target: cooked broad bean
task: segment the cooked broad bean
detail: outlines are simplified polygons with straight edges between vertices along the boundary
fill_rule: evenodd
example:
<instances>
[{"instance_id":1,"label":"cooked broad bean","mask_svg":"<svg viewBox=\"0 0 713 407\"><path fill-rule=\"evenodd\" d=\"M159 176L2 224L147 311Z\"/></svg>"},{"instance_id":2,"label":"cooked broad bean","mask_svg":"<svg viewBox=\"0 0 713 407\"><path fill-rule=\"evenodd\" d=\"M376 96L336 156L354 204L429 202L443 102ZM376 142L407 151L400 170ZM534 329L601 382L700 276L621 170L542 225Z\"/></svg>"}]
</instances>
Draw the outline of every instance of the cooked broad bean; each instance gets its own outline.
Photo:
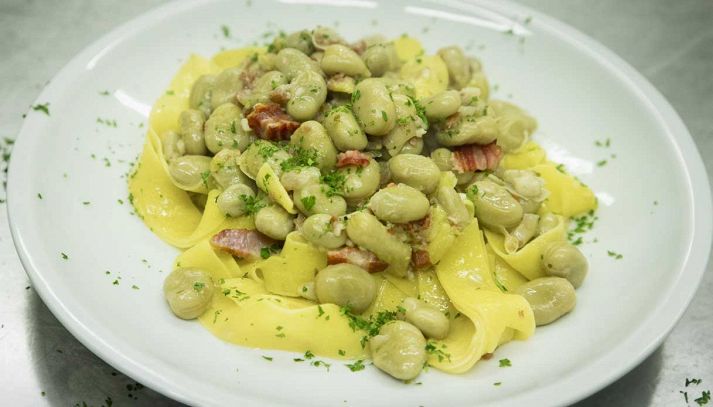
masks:
<instances>
[{"instance_id":1,"label":"cooked broad bean","mask_svg":"<svg viewBox=\"0 0 713 407\"><path fill-rule=\"evenodd\" d=\"M380 259L390 265L386 271L392 274L402 277L406 275L411 256L411 247L390 233L386 227L373 215L363 212L356 212L351 215L347 221L346 234L357 245L372 252Z\"/></svg>"},{"instance_id":2,"label":"cooked broad bean","mask_svg":"<svg viewBox=\"0 0 713 407\"><path fill-rule=\"evenodd\" d=\"M512 185L513 189L520 195L528 199L532 199L542 201L546 196L546 190L544 186L544 180L536 175L535 171L529 170L510 169L502 171L502 179Z\"/></svg>"},{"instance_id":3,"label":"cooked broad bean","mask_svg":"<svg viewBox=\"0 0 713 407\"><path fill-rule=\"evenodd\" d=\"M513 104L504 101L494 100L489 103L496 113L498 118L499 135L497 142L500 147L507 152L515 151L521 147L529 138L529 136L537 129L537 121L526 113L526 112Z\"/></svg>"},{"instance_id":4,"label":"cooked broad bean","mask_svg":"<svg viewBox=\"0 0 713 407\"><path fill-rule=\"evenodd\" d=\"M380 180L380 168L376 160L370 159L368 165L364 167L347 166L336 171L344 177L343 197L352 202L360 200L370 197L379 188Z\"/></svg>"},{"instance_id":5,"label":"cooked broad bean","mask_svg":"<svg viewBox=\"0 0 713 407\"><path fill-rule=\"evenodd\" d=\"M255 228L262 233L276 240L284 240L290 232L294 230L294 224L292 216L283 208L278 205L270 205L260 209L255 216Z\"/></svg>"},{"instance_id":6,"label":"cooked broad bean","mask_svg":"<svg viewBox=\"0 0 713 407\"><path fill-rule=\"evenodd\" d=\"M374 365L391 376L401 380L412 380L419 375L427 359L426 349L427 342L419 329L409 323L402 321L392 321L382 326L378 334L370 340L370 349Z\"/></svg>"},{"instance_id":7,"label":"cooked broad bean","mask_svg":"<svg viewBox=\"0 0 713 407\"><path fill-rule=\"evenodd\" d=\"M207 150L204 139L204 132L205 116L202 111L194 109L189 109L182 112L179 117L179 122L183 141L185 146L186 154L193 155L207 155L208 150Z\"/></svg>"},{"instance_id":8,"label":"cooked broad bean","mask_svg":"<svg viewBox=\"0 0 713 407\"><path fill-rule=\"evenodd\" d=\"M508 192L506 188L488 179L485 179L480 181L476 181L472 186L468 188L468 196L473 201L475 208L475 215L481 223L488 226L509 228L518 225L523 217L523 209L519 202Z\"/></svg>"},{"instance_id":9,"label":"cooked broad bean","mask_svg":"<svg viewBox=\"0 0 713 407\"><path fill-rule=\"evenodd\" d=\"M327 196L328 187L323 184L309 184L303 188L296 190L294 194L294 202L296 207L305 215L322 214L327 214L333 216L340 216L346 214L347 205L345 199L339 195Z\"/></svg>"},{"instance_id":10,"label":"cooked broad bean","mask_svg":"<svg viewBox=\"0 0 713 407\"><path fill-rule=\"evenodd\" d=\"M286 110L292 117L299 121L303 121L312 119L316 116L326 99L327 93L327 86L323 77L318 73L311 71L304 71L295 75L290 84L290 92L292 96L287 104Z\"/></svg>"},{"instance_id":11,"label":"cooked broad bean","mask_svg":"<svg viewBox=\"0 0 713 407\"><path fill-rule=\"evenodd\" d=\"M317 167L322 171L327 171L333 168L336 163L337 151L332 141L324 127L318 121L306 121L300 125L290 138L290 144L296 146L306 149L313 149L316 153Z\"/></svg>"},{"instance_id":12,"label":"cooked broad bean","mask_svg":"<svg viewBox=\"0 0 713 407\"><path fill-rule=\"evenodd\" d=\"M399 93L396 93L391 95L395 108L396 120L396 124L393 128L383 139L383 144L387 149L388 153L392 156L399 154L406 143L414 138L422 136L425 132L425 125L420 118L414 102L410 97Z\"/></svg>"},{"instance_id":13,"label":"cooked broad bean","mask_svg":"<svg viewBox=\"0 0 713 407\"><path fill-rule=\"evenodd\" d=\"M406 321L417 327L426 337L436 339L443 339L448 335L450 324L449 320L439 309L416 298L410 297L403 300L402 306L405 310L404 316Z\"/></svg>"},{"instance_id":14,"label":"cooked broad bean","mask_svg":"<svg viewBox=\"0 0 713 407\"><path fill-rule=\"evenodd\" d=\"M449 220L459 226L466 226L472 219L463 201L457 191L452 186L440 184L436 190L436 201L441 205L448 215Z\"/></svg>"},{"instance_id":15,"label":"cooked broad bean","mask_svg":"<svg viewBox=\"0 0 713 407\"><path fill-rule=\"evenodd\" d=\"M321 61L321 68L327 75L331 75L339 73L354 77L369 77L371 75L364 62L357 53L347 46L339 44L328 45L324 50L324 55Z\"/></svg>"},{"instance_id":16,"label":"cooked broad bean","mask_svg":"<svg viewBox=\"0 0 713 407\"><path fill-rule=\"evenodd\" d=\"M541 260L541 264L542 268L548 276L560 277L568 280L574 288L579 288L587 275L588 269L588 261L578 248L571 244L565 241L550 243L544 250Z\"/></svg>"},{"instance_id":17,"label":"cooked broad bean","mask_svg":"<svg viewBox=\"0 0 713 407\"><path fill-rule=\"evenodd\" d=\"M450 120L446 121L442 129L436 133L436 138L438 142L445 146L457 146L476 143L479 144L488 144L496 140L499 134L495 116L491 109L486 108L486 113L482 115L475 114L467 115L460 115L452 121Z\"/></svg>"},{"instance_id":18,"label":"cooked broad bean","mask_svg":"<svg viewBox=\"0 0 713 407\"><path fill-rule=\"evenodd\" d=\"M536 235L539 217L538 215L534 214L526 213L518 226L509 234L505 236L504 247L506 252L511 254L516 252L531 240Z\"/></svg>"},{"instance_id":19,"label":"cooked broad bean","mask_svg":"<svg viewBox=\"0 0 713 407\"><path fill-rule=\"evenodd\" d=\"M256 196L254 192L249 186L238 183L231 185L221 192L216 201L216 204L223 213L232 217L236 217L243 216L247 211L246 203L248 198Z\"/></svg>"},{"instance_id":20,"label":"cooked broad bean","mask_svg":"<svg viewBox=\"0 0 713 407\"><path fill-rule=\"evenodd\" d=\"M382 136L388 134L394 127L396 123L396 108L394 103L384 81L376 78L368 78L358 83L352 96L353 108L354 113L365 132L371 135Z\"/></svg>"},{"instance_id":21,"label":"cooked broad bean","mask_svg":"<svg viewBox=\"0 0 713 407\"><path fill-rule=\"evenodd\" d=\"M455 90L446 90L428 98L421 102L425 110L426 117L431 121L441 121L454 114L457 113L461 105L461 98L459 92Z\"/></svg>"},{"instance_id":22,"label":"cooked broad bean","mask_svg":"<svg viewBox=\"0 0 713 407\"><path fill-rule=\"evenodd\" d=\"M471 79L471 68L470 63L464 54L461 48L456 46L448 46L450 47L441 48L438 52L438 54L445 63L448 70L451 85L457 89L461 89L469 83Z\"/></svg>"},{"instance_id":23,"label":"cooked broad bean","mask_svg":"<svg viewBox=\"0 0 713 407\"><path fill-rule=\"evenodd\" d=\"M263 164L267 162L279 176L282 172L281 163L290 158L290 154L287 151L268 141L262 140L258 140L248 146L239 158L239 166L243 173L254 180Z\"/></svg>"},{"instance_id":24,"label":"cooked broad bean","mask_svg":"<svg viewBox=\"0 0 713 407\"><path fill-rule=\"evenodd\" d=\"M239 67L233 67L223 71L216 76L211 89L211 105L212 109L216 109L217 107L226 103L234 103L236 100L236 95L243 87L243 81L242 76L243 68Z\"/></svg>"},{"instance_id":25,"label":"cooked broad bean","mask_svg":"<svg viewBox=\"0 0 713 407\"><path fill-rule=\"evenodd\" d=\"M354 115L348 106L339 106L330 110L323 122L324 127L337 149L341 151L354 150L362 150L366 148L368 140L364 132L359 125Z\"/></svg>"},{"instance_id":26,"label":"cooked broad bean","mask_svg":"<svg viewBox=\"0 0 713 407\"><path fill-rule=\"evenodd\" d=\"M376 217L383 221L394 223L406 223L421 219L426 216L430 207L429 200L423 193L412 187L405 184L400 184L382 189L375 193L371 198L369 203L369 207Z\"/></svg>"},{"instance_id":27,"label":"cooked broad bean","mask_svg":"<svg viewBox=\"0 0 713 407\"><path fill-rule=\"evenodd\" d=\"M515 293L524 297L528 302L532 308L536 324L538 326L546 325L558 319L573 310L576 304L576 295L574 287L567 279L558 277L545 277L532 280L522 285L516 289Z\"/></svg>"},{"instance_id":28,"label":"cooked broad bean","mask_svg":"<svg viewBox=\"0 0 713 407\"><path fill-rule=\"evenodd\" d=\"M251 143L252 137L243 130L240 122L243 117L239 108L230 102L217 107L205 123L205 129L204 136L207 148L214 154L225 148L237 149L242 151Z\"/></svg>"},{"instance_id":29,"label":"cooked broad bean","mask_svg":"<svg viewBox=\"0 0 713 407\"><path fill-rule=\"evenodd\" d=\"M377 287L374 278L365 270L357 266L345 263L328 266L318 272L315 278L315 289L317 297L320 303L330 303L342 306L348 306L352 312L359 314L366 310L371 304L376 296L376 291Z\"/></svg>"},{"instance_id":30,"label":"cooked broad bean","mask_svg":"<svg viewBox=\"0 0 713 407\"><path fill-rule=\"evenodd\" d=\"M310 55L315 49L314 44L313 46L312 36L309 30L302 30L289 34L285 39L285 48L293 48L298 50L307 55Z\"/></svg>"},{"instance_id":31,"label":"cooked broad bean","mask_svg":"<svg viewBox=\"0 0 713 407\"><path fill-rule=\"evenodd\" d=\"M212 185L212 178L210 168L211 158L206 156L192 155L186 155L181 157L176 158L170 162L168 168L171 178L178 187L187 191L202 193L207 193Z\"/></svg>"},{"instance_id":32,"label":"cooked broad bean","mask_svg":"<svg viewBox=\"0 0 713 407\"><path fill-rule=\"evenodd\" d=\"M431 152L430 156L433 161L441 171L449 171L453 170L453 162L452 153L450 149L444 148L437 148Z\"/></svg>"},{"instance_id":33,"label":"cooked broad bean","mask_svg":"<svg viewBox=\"0 0 713 407\"><path fill-rule=\"evenodd\" d=\"M296 76L303 72L310 71L320 74L322 74L319 64L304 53L294 48L286 48L279 51L275 62L277 69L285 75L288 81L292 81Z\"/></svg>"},{"instance_id":34,"label":"cooked broad bean","mask_svg":"<svg viewBox=\"0 0 713 407\"><path fill-rule=\"evenodd\" d=\"M331 45L336 44L346 44L345 40L332 28L321 26L319 26L312 31L312 42L317 50L324 50Z\"/></svg>"},{"instance_id":35,"label":"cooked broad bean","mask_svg":"<svg viewBox=\"0 0 713 407\"><path fill-rule=\"evenodd\" d=\"M167 163L171 161L176 158L183 156L186 152L184 143L181 137L178 133L169 130L164 133L161 141L162 145L162 150L164 158Z\"/></svg>"},{"instance_id":36,"label":"cooked broad bean","mask_svg":"<svg viewBox=\"0 0 713 407\"><path fill-rule=\"evenodd\" d=\"M303 188L310 184L314 184L319 183L320 177L320 172L318 168L314 167L299 167L285 172L280 176L280 181L284 188L289 191L295 191Z\"/></svg>"},{"instance_id":37,"label":"cooked broad bean","mask_svg":"<svg viewBox=\"0 0 713 407\"><path fill-rule=\"evenodd\" d=\"M356 85L355 79L349 76L339 75L335 75L328 78L327 83L327 89L332 92L346 94L350 95L354 92Z\"/></svg>"},{"instance_id":38,"label":"cooked broad bean","mask_svg":"<svg viewBox=\"0 0 713 407\"><path fill-rule=\"evenodd\" d=\"M391 176L394 182L407 184L425 194L430 194L437 188L440 177L440 170L433 160L421 155L415 154L400 154L387 161Z\"/></svg>"},{"instance_id":39,"label":"cooked broad bean","mask_svg":"<svg viewBox=\"0 0 713 407\"><path fill-rule=\"evenodd\" d=\"M398 154L420 154L423 150L424 146L424 142L422 137L413 137L404 144Z\"/></svg>"},{"instance_id":40,"label":"cooked broad bean","mask_svg":"<svg viewBox=\"0 0 713 407\"><path fill-rule=\"evenodd\" d=\"M285 75L278 71L269 71L258 78L253 85L252 89L245 89L237 94L237 99L242 104L245 110L252 107L258 103L266 103L270 102L270 94L277 88L288 83Z\"/></svg>"},{"instance_id":41,"label":"cooked broad bean","mask_svg":"<svg viewBox=\"0 0 713 407\"><path fill-rule=\"evenodd\" d=\"M398 69L400 64L398 56L394 47L393 43L377 43L368 47L362 55L362 58L369 71L375 76L382 76L386 73Z\"/></svg>"},{"instance_id":42,"label":"cooked broad bean","mask_svg":"<svg viewBox=\"0 0 713 407\"><path fill-rule=\"evenodd\" d=\"M228 188L229 186L237 183L250 184L250 178L245 175L239 168L239 159L241 154L239 150L224 149L219 152L212 158L210 167L212 175L216 182L224 189Z\"/></svg>"},{"instance_id":43,"label":"cooked broad bean","mask_svg":"<svg viewBox=\"0 0 713 407\"><path fill-rule=\"evenodd\" d=\"M314 281L310 281L303 284L298 290L300 296L311 301L318 301L316 294Z\"/></svg>"},{"instance_id":44,"label":"cooked broad bean","mask_svg":"<svg viewBox=\"0 0 713 407\"><path fill-rule=\"evenodd\" d=\"M165 298L174 314L181 319L194 319L202 315L210 306L214 290L213 282L209 273L204 270L196 268L177 268L170 273L164 281L163 289Z\"/></svg>"},{"instance_id":45,"label":"cooked broad bean","mask_svg":"<svg viewBox=\"0 0 713 407\"><path fill-rule=\"evenodd\" d=\"M325 214L316 214L308 217L302 225L301 232L305 239L315 245L323 247L327 249L336 249L342 246L346 243L346 236L343 224L333 216Z\"/></svg>"},{"instance_id":46,"label":"cooked broad bean","mask_svg":"<svg viewBox=\"0 0 713 407\"><path fill-rule=\"evenodd\" d=\"M201 75L196 81L191 89L189 100L189 107L192 109L197 109L203 112L206 117L210 115L212 108L211 100L212 96L212 92L216 79L215 75Z\"/></svg>"},{"instance_id":47,"label":"cooked broad bean","mask_svg":"<svg viewBox=\"0 0 713 407\"><path fill-rule=\"evenodd\" d=\"M547 213L540 217L538 224L537 235L541 235L555 228L560 222L559 218L555 215L551 213Z\"/></svg>"}]
</instances>

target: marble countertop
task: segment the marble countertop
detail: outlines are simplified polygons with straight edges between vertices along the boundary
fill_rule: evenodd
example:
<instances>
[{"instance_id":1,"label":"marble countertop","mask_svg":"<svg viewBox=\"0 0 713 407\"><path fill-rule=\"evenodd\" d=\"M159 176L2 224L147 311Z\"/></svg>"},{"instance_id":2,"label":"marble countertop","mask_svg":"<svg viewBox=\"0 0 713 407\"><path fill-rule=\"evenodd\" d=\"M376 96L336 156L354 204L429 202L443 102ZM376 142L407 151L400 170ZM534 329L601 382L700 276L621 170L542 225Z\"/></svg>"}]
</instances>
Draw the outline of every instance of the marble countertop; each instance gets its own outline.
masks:
<instances>
[{"instance_id":1,"label":"marble countertop","mask_svg":"<svg viewBox=\"0 0 713 407\"><path fill-rule=\"evenodd\" d=\"M661 91L682 117L692 134L705 162L709 177L713 179L713 101L713 3L709 0L683 0L676 2L661 0L601 0L596 2L581 0L519 0L524 4L559 18L601 42L627 60ZM15 252L8 226L4 202L4 191L0 191L0 307L0 389L0 405L32 405L91 406L125 405L150 406L179 405L116 371L80 344L54 317L33 290ZM120 24L163 2L159 0L106 0L80 1L3 0L0 4L0 88L0 151L10 153L12 140L20 129L23 115L46 83L78 52L95 39ZM703 390L713 389L713 296L709 295L713 288L713 263L709 265L701 286L687 311L662 346L636 368L616 382L581 402L576 406L686 406L682 391L688 391L691 406ZM685 387L686 378L701 378L703 383Z\"/></svg>"}]
</instances>

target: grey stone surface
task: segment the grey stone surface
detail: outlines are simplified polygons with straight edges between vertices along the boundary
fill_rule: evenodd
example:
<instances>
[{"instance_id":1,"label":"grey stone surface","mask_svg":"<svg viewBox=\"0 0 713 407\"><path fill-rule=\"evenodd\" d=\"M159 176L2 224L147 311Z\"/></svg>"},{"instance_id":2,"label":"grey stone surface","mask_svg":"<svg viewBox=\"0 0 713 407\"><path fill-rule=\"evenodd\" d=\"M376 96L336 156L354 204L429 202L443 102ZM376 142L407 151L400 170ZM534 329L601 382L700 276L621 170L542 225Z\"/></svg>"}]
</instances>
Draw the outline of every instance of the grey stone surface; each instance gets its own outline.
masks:
<instances>
[{"instance_id":1,"label":"grey stone surface","mask_svg":"<svg viewBox=\"0 0 713 407\"><path fill-rule=\"evenodd\" d=\"M670 101L687 124L704 159L709 177L713 177L713 105L713 2L709 0L627 0L519 0L525 4L566 22L605 44L643 73ZM32 289L15 253L9 233L5 208L0 208L0 381L0 405L7 405L109 405L109 399L115 405L159 406L179 404L135 383L132 379L116 371L91 353L61 326ZM82 48L117 25L163 2L159 0L79 1L0 0L0 137L14 138L21 126L22 116L47 81ZM713 265L709 264L703 283L686 313L662 346L635 369L613 384L581 402L576 406L686 406L681 390L689 392L690 404L713 384L713 298L708 293L713 291ZM701 385L685 387L686 377L703 379ZM8 143L0 140L0 147L6 150Z\"/></svg>"}]
</instances>

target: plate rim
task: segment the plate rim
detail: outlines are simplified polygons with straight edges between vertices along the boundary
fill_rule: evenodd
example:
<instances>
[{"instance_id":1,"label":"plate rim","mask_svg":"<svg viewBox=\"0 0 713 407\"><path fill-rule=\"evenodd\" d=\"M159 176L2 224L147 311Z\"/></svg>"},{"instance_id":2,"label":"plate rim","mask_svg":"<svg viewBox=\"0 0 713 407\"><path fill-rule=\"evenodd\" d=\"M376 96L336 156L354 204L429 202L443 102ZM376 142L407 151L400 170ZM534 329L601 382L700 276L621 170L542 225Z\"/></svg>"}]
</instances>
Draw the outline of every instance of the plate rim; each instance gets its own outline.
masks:
<instances>
[{"instance_id":1,"label":"plate rim","mask_svg":"<svg viewBox=\"0 0 713 407\"><path fill-rule=\"evenodd\" d=\"M639 94L640 100L649 104L648 108L659 114L659 122L681 158L682 168L692 208L691 243L681 269L671 291L679 295L669 297L657 307L635 331L604 355L592 361L586 369L579 369L569 378L539 389L516 394L508 402L532 401L537 400L555 405L563 405L582 400L622 377L638 365L656 349L670 333L693 299L706 270L710 254L713 231L713 220L710 184L700 153L687 127L676 111L660 92L639 72L614 52L586 34L555 18L527 6L509 1L493 2L485 0L426 0L427 2L452 9L454 5L483 7L509 16L528 15L544 23L543 27L574 46L580 51L594 57ZM22 211L17 198L21 192L18 160L11 159L8 171L7 199L6 206L11 234L19 258L35 290L53 314L72 335L102 360L153 389L175 400L192 405L201 402L200 398L165 380L144 363L138 363L97 335L74 314L45 281L41 272L35 265L27 242L14 214ZM69 79L73 70L82 62L101 55L128 36L161 19L206 3L181 0L156 6L119 25L84 48L66 63L43 89L33 103L51 99L51 95L62 90L60 79ZM15 142L14 151L22 152L29 136L24 136L35 119L29 115L23 122ZM587 384L569 392L552 392L549 388L562 386L584 374L588 377ZM630 353L626 363L620 363L619 356L623 351L635 353L633 358ZM653 320L658 320L654 335L645 329ZM683 274L690 279L683 281Z\"/></svg>"}]
</instances>

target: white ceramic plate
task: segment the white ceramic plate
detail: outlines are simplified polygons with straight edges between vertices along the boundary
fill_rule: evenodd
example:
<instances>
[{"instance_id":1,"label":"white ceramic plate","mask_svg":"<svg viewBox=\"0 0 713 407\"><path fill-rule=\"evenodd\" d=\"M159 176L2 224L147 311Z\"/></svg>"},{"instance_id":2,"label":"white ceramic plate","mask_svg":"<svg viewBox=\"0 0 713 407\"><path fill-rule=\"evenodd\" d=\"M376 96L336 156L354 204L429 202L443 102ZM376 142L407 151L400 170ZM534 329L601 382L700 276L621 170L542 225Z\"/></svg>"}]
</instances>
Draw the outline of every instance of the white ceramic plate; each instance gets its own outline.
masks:
<instances>
[{"instance_id":1,"label":"white ceramic plate","mask_svg":"<svg viewBox=\"0 0 713 407\"><path fill-rule=\"evenodd\" d=\"M50 117L34 110L28 115L13 153L8 190L10 220L18 252L37 292L62 323L90 349L118 369L172 398L196 405L391 405L557 405L573 402L605 386L636 365L662 341L693 296L705 266L711 239L711 200L703 164L687 130L673 109L649 83L610 51L567 26L535 11L508 3L437 1L426 2L346 0L296 0L240 2L171 2L120 27L81 52L49 84L36 103L49 103ZM497 97L515 100L540 120L537 138L552 156L594 189L600 201L599 220L583 247L591 262L590 276L578 293L577 311L551 326L541 328L530 341L509 343L498 350L493 360L481 362L467 375L449 376L432 370L419 378L423 385L407 385L388 378L372 367L354 374L336 361L330 371L292 362L293 354L242 348L221 342L195 323L180 321L168 311L161 294L161 284L177 251L155 237L136 216L130 214L124 175L142 147L148 112L182 62L192 51L209 56L220 49L262 41L262 33L333 24L350 39L378 31L392 37L407 32L420 37L430 52L454 42L481 58ZM508 357L514 366L499 369L497 359ZM610 148L595 147L595 140L611 139ZM607 256L608 249L623 254L621 261ZM220 25L229 26L232 37L224 38ZM275 361L267 362L260 355L271 355Z\"/></svg>"}]
</instances>

